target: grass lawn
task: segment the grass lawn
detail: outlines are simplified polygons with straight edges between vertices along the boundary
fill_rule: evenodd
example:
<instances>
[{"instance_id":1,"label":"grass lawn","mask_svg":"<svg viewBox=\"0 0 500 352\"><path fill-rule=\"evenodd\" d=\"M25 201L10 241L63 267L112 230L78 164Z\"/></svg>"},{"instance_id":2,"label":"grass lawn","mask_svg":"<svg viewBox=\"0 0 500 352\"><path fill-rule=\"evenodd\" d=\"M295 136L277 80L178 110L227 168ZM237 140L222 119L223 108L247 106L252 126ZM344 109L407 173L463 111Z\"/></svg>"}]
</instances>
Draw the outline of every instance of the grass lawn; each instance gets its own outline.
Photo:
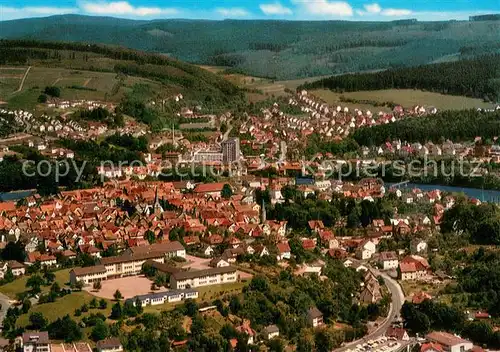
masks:
<instances>
[{"instance_id":1,"label":"grass lawn","mask_svg":"<svg viewBox=\"0 0 500 352\"><path fill-rule=\"evenodd\" d=\"M420 282L412 281L399 281L401 286L405 297L410 298L415 294L422 291L427 293L434 297L447 285L447 282L443 282L438 284Z\"/></svg>"},{"instance_id":2,"label":"grass lawn","mask_svg":"<svg viewBox=\"0 0 500 352\"><path fill-rule=\"evenodd\" d=\"M4 294L13 299L16 299L16 294L21 293L26 291L26 283L29 277L30 276L25 276L16 279L12 282L2 286L0 286L0 292ZM71 269L62 269L64 270L59 270L55 272L56 280L62 288L69 282L69 273ZM42 286L42 292L46 292L50 290L50 286Z\"/></svg>"},{"instance_id":3,"label":"grass lawn","mask_svg":"<svg viewBox=\"0 0 500 352\"><path fill-rule=\"evenodd\" d=\"M340 96L347 98L359 100L365 100L381 102L393 102L407 108L417 105L422 105L425 107L435 106L438 110L457 110L477 108L493 108L495 104L485 103L480 99L450 95L407 89L389 89L387 90L365 91L338 93L327 90L315 90L311 92L324 100L330 104L336 104L364 110L370 109L373 112L384 111L388 111L388 108L378 107L368 104L358 104L344 103L340 102Z\"/></svg>"},{"instance_id":4,"label":"grass lawn","mask_svg":"<svg viewBox=\"0 0 500 352\"><path fill-rule=\"evenodd\" d=\"M28 324L29 314L36 312L40 312L51 322L68 314L70 315L72 319L79 321L89 313L84 313L79 317L74 317L74 311L85 303L88 303L95 297L84 291L80 292L74 292L56 300L56 302L37 305L33 306L28 313L20 316L17 322L18 326L25 326ZM108 301L108 305L105 310L97 309L92 309L88 311L95 313L99 312L107 316L109 316L111 312L111 308L114 302Z\"/></svg>"}]
</instances>

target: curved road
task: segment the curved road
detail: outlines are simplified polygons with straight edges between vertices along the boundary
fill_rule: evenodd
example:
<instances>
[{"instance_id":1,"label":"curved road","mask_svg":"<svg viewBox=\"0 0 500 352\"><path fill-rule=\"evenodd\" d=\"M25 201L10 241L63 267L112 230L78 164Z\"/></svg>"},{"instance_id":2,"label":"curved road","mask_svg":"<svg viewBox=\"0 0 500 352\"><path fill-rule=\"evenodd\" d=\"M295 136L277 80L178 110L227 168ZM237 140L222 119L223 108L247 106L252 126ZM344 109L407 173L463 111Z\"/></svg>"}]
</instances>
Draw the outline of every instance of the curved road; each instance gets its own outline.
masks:
<instances>
[{"instance_id":1,"label":"curved road","mask_svg":"<svg viewBox=\"0 0 500 352\"><path fill-rule=\"evenodd\" d=\"M3 324L3 320L5 319L7 312L8 308L12 306L11 302L13 302L13 300L1 293L0 294L0 302L1 306L0 313L0 331L2 330Z\"/></svg>"},{"instance_id":2,"label":"curved road","mask_svg":"<svg viewBox=\"0 0 500 352\"><path fill-rule=\"evenodd\" d=\"M382 324L379 325L376 330L360 339L347 344L339 348L333 351L342 352L348 349L354 348L356 345L364 343L367 341L375 339L384 335L386 331L391 325L396 318L398 317L402 306L404 302L404 295L400 285L386 274L382 272L372 269L373 274L376 276L380 275L385 279L385 284L388 288L391 294L392 299L388 315Z\"/></svg>"}]
</instances>

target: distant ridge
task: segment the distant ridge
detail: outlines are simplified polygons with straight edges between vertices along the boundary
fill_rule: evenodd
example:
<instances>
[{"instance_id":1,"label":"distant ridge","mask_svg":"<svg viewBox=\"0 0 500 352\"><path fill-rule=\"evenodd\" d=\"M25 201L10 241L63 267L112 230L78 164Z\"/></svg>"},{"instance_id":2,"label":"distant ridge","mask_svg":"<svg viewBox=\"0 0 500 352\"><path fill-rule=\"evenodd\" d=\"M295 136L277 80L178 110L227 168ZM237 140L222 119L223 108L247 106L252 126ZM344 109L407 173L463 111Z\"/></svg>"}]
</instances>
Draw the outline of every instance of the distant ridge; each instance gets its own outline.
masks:
<instances>
[{"instance_id":1,"label":"distant ridge","mask_svg":"<svg viewBox=\"0 0 500 352\"><path fill-rule=\"evenodd\" d=\"M178 19L136 20L107 17L99 17L76 15L62 15L0 22L0 38L97 43L122 46L155 53L167 53L172 57L195 64L228 67L233 71L259 77L266 77L278 80L293 79L361 71L377 70L429 64L436 61L446 61L449 56L459 60L486 54L499 53L498 38L500 27L499 15L471 16L471 21L440 21L428 22L412 19L380 22L330 21L235 20L200 20Z\"/></svg>"}]
</instances>

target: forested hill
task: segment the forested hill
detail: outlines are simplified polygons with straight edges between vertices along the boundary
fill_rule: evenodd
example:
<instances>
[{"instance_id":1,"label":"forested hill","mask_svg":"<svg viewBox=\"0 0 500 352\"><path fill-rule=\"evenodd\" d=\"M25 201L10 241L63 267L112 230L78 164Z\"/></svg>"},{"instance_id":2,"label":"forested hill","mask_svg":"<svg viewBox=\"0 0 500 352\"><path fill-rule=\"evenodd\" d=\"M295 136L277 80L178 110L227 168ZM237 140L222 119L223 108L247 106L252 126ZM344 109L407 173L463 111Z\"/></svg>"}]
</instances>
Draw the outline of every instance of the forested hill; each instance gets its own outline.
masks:
<instances>
[{"instance_id":1,"label":"forested hill","mask_svg":"<svg viewBox=\"0 0 500 352\"><path fill-rule=\"evenodd\" d=\"M353 137L359 145L372 146L377 146L389 141L398 139L409 142L418 142L423 143L429 141L437 143L443 139L449 139L453 141L469 141L480 135L483 139L491 139L500 136L500 110L493 112L482 112L475 110L467 110L463 111L444 111L437 114L424 117L414 118L409 118L392 123L358 129L353 135Z\"/></svg>"},{"instance_id":2,"label":"forested hill","mask_svg":"<svg viewBox=\"0 0 500 352\"><path fill-rule=\"evenodd\" d=\"M476 18L472 21L419 22L415 21L369 22L335 21L287 21L237 20L216 21L194 20L169 20L139 21L111 18L71 15L0 22L0 39L30 39L85 42L111 44L152 52L162 53L191 63L224 66L252 75L281 79L290 79L315 76L420 65L500 52L498 37L500 22L493 17Z\"/></svg>"},{"instance_id":3,"label":"forested hill","mask_svg":"<svg viewBox=\"0 0 500 352\"><path fill-rule=\"evenodd\" d=\"M29 40L0 40L0 65L13 64L32 65L83 70L121 73L132 76L142 77L157 81L187 95L194 100L203 100L212 103L224 104L243 99L240 89L219 75L214 74L191 64L186 63L158 54L148 53L120 47L114 47L98 44L73 43L65 42L49 42Z\"/></svg>"},{"instance_id":4,"label":"forested hill","mask_svg":"<svg viewBox=\"0 0 500 352\"><path fill-rule=\"evenodd\" d=\"M303 85L300 89L326 88L336 91L356 91L390 89L418 89L448 94L468 96L495 102L500 100L500 54L490 55L474 59L408 68L394 69L373 73L363 73L335 76Z\"/></svg>"}]
</instances>

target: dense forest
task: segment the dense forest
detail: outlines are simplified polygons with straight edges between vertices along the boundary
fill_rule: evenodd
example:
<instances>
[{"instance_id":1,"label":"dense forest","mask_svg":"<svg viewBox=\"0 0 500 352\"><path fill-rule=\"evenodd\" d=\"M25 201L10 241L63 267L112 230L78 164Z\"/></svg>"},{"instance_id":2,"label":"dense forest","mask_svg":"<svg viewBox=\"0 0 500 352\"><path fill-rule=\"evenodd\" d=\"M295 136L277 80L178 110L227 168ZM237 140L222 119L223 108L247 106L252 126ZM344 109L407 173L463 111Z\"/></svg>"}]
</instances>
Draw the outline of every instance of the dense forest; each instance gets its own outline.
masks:
<instances>
[{"instance_id":1,"label":"dense forest","mask_svg":"<svg viewBox=\"0 0 500 352\"><path fill-rule=\"evenodd\" d=\"M491 48L497 44L500 22L494 17L476 17L469 21L420 22L413 20L378 22L328 21L288 21L232 20L218 21L172 20L138 21L110 18L69 15L46 17L3 22L0 38L54 40L111 44L165 54L191 63L228 66L248 74L279 79L289 79L370 70L376 70L426 64L438 61L470 57L492 52ZM474 48L461 55L463 47Z\"/></svg>"},{"instance_id":2,"label":"dense forest","mask_svg":"<svg viewBox=\"0 0 500 352\"><path fill-rule=\"evenodd\" d=\"M371 146L378 146L386 142L398 139L409 142L419 142L423 143L427 141L438 142L443 139L449 139L453 141L469 141L474 139L475 137L480 136L484 139L493 139L493 137L500 136L500 111L490 112L482 112L474 110L465 110L463 111L444 111L431 116L404 119L393 123L358 129L352 136L355 141L360 145Z\"/></svg>"},{"instance_id":3,"label":"dense forest","mask_svg":"<svg viewBox=\"0 0 500 352\"><path fill-rule=\"evenodd\" d=\"M474 97L494 102L500 100L500 55L490 55L474 59L420 66L409 68L392 69L374 73L360 73L335 76L304 85L298 89L309 89L326 88L340 92L347 91L377 90L386 89L419 89L441 93Z\"/></svg>"}]
</instances>

